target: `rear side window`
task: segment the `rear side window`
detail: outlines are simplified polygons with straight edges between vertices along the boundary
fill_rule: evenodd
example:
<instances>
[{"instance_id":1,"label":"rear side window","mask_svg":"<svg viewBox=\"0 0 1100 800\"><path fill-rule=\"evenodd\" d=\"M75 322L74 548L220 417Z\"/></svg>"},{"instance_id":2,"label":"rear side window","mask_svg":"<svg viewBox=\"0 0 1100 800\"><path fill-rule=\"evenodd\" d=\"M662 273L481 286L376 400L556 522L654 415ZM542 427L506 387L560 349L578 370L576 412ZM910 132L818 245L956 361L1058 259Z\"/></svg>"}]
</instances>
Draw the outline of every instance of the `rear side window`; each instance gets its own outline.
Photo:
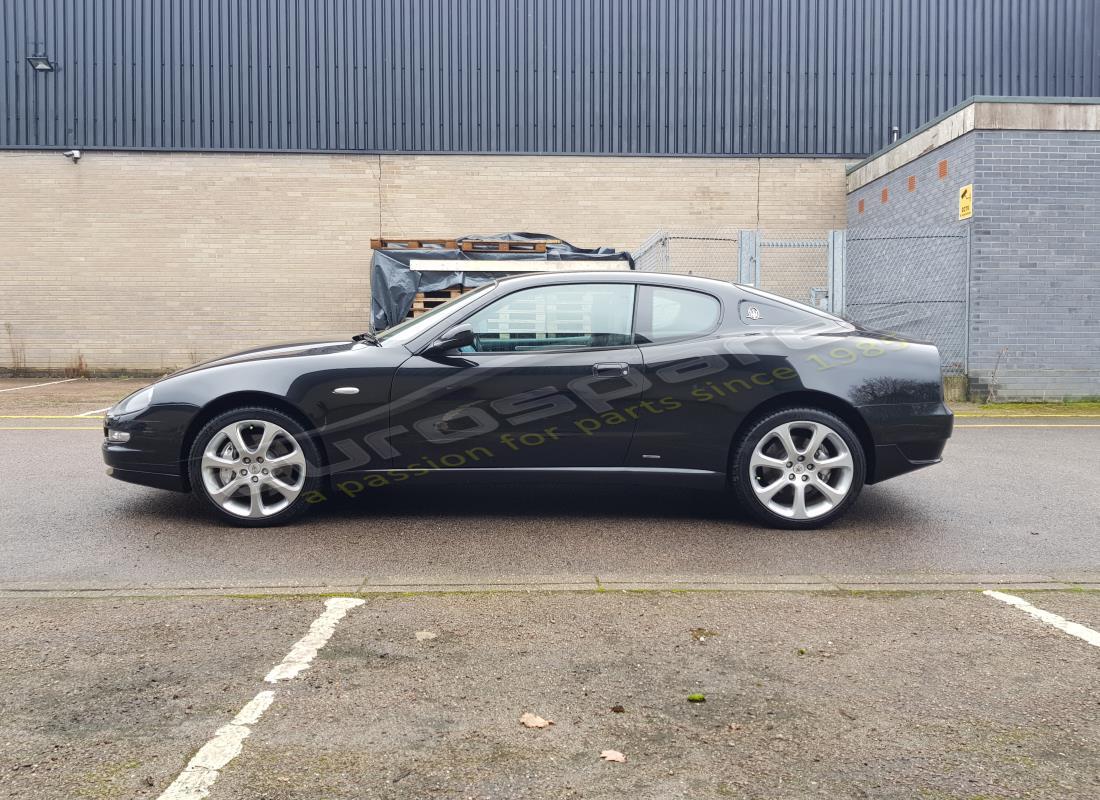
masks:
<instances>
[{"instance_id":1,"label":"rear side window","mask_svg":"<svg viewBox=\"0 0 1100 800\"><path fill-rule=\"evenodd\" d=\"M770 327L820 325L827 321L834 323L847 324L840 318L799 302L742 287L738 287L747 297L739 302L738 309L740 320L747 325Z\"/></svg>"},{"instance_id":2,"label":"rear side window","mask_svg":"<svg viewBox=\"0 0 1100 800\"><path fill-rule=\"evenodd\" d=\"M642 344L680 340L704 335L714 330L719 321L721 305L717 298L701 292L668 287L642 286L641 290L637 331L637 341Z\"/></svg>"}]
</instances>

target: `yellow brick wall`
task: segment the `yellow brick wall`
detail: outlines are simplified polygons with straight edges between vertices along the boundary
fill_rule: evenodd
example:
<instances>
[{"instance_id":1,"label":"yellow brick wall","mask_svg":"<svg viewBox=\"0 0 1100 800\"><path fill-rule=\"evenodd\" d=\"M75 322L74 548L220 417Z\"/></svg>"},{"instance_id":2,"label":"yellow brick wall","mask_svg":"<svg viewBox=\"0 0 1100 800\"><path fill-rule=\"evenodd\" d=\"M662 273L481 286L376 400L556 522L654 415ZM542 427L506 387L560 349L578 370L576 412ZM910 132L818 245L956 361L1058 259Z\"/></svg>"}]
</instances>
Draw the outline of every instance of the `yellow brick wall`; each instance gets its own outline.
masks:
<instances>
[{"instance_id":1,"label":"yellow brick wall","mask_svg":"<svg viewBox=\"0 0 1100 800\"><path fill-rule=\"evenodd\" d=\"M759 187L759 207L758 226L767 234L794 232L820 234L825 230L846 228L846 209L837 205L837 183L845 181L845 162L837 159L816 159L783 158L761 160Z\"/></svg>"},{"instance_id":2,"label":"yellow brick wall","mask_svg":"<svg viewBox=\"0 0 1100 800\"><path fill-rule=\"evenodd\" d=\"M770 231L819 231L845 224L844 161L830 159L188 154L90 152L75 166L56 152L0 152L0 370L20 360L27 368L62 370L82 357L90 369L166 370L211 356L264 343L342 336L364 329L369 317L369 239L377 235L437 237L522 230L550 233L582 246L609 245L632 250L656 230L677 231L760 228Z\"/></svg>"}]
</instances>

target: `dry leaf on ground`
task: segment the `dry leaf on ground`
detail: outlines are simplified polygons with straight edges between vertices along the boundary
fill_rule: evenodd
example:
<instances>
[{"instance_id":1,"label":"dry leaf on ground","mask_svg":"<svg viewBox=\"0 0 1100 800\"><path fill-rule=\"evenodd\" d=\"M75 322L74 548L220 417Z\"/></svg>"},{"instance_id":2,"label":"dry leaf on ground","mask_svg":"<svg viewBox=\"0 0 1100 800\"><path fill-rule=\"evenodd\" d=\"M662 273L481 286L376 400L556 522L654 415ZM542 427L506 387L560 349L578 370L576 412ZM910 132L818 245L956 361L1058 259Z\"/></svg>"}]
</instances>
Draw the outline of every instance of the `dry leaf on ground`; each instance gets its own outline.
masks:
<instances>
[{"instance_id":1,"label":"dry leaf on ground","mask_svg":"<svg viewBox=\"0 0 1100 800\"><path fill-rule=\"evenodd\" d=\"M624 763L626 759L624 754L616 750L607 749L601 752L600 758L606 761L611 762Z\"/></svg>"},{"instance_id":2,"label":"dry leaf on ground","mask_svg":"<svg viewBox=\"0 0 1100 800\"><path fill-rule=\"evenodd\" d=\"M553 720L548 720L529 712L520 715L519 722L527 728L546 728L553 724Z\"/></svg>"}]
</instances>

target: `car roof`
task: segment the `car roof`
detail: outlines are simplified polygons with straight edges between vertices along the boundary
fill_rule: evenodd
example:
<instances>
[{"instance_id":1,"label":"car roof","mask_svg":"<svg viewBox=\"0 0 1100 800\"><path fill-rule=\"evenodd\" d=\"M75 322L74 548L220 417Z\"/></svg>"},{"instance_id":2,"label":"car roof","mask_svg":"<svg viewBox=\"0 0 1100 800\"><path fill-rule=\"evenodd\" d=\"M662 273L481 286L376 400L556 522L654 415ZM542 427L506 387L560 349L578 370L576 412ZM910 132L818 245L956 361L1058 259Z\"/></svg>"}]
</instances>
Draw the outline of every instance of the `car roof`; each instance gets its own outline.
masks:
<instances>
[{"instance_id":1,"label":"car roof","mask_svg":"<svg viewBox=\"0 0 1100 800\"><path fill-rule=\"evenodd\" d=\"M498 278L499 283L514 286L518 284L530 284L534 285L558 283L585 282L620 283L645 283L712 291L733 286L732 282L707 277L669 273L629 270L588 270L582 271L524 273Z\"/></svg>"}]
</instances>

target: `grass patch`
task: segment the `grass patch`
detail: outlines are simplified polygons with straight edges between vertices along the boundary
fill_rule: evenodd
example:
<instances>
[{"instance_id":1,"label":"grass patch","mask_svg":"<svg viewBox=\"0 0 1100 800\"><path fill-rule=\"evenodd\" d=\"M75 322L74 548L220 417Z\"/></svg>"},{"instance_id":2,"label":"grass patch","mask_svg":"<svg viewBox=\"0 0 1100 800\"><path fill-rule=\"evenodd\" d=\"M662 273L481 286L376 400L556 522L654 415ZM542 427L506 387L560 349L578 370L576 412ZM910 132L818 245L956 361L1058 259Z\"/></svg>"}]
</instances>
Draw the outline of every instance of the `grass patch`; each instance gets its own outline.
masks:
<instances>
[{"instance_id":1,"label":"grass patch","mask_svg":"<svg viewBox=\"0 0 1100 800\"><path fill-rule=\"evenodd\" d=\"M124 762L106 763L95 770L82 775L80 786L76 790L77 796L89 800L111 800L124 797L131 796L131 790L127 783L129 776L141 766L141 762L134 760Z\"/></svg>"},{"instance_id":2,"label":"grass patch","mask_svg":"<svg viewBox=\"0 0 1100 800\"><path fill-rule=\"evenodd\" d=\"M880 589L869 588L857 589L839 588L815 591L811 593L817 596L845 599L862 598L887 599L904 599L922 595L936 594L946 591L972 591L964 589Z\"/></svg>"},{"instance_id":3,"label":"grass patch","mask_svg":"<svg viewBox=\"0 0 1100 800\"><path fill-rule=\"evenodd\" d=\"M1100 400L1092 398L1077 400L1069 400L1061 402L1016 402L969 404L949 404L957 415L984 416L1001 416L1006 415L1035 416L1052 414L1067 415L1100 415Z\"/></svg>"},{"instance_id":4,"label":"grass patch","mask_svg":"<svg viewBox=\"0 0 1100 800\"><path fill-rule=\"evenodd\" d=\"M1062 588L1055 589L1047 588L1026 588L1006 591L1016 594L1037 594L1054 592L1059 593L1082 594L1096 594L1100 593L1100 588L1085 586L1075 584Z\"/></svg>"}]
</instances>

